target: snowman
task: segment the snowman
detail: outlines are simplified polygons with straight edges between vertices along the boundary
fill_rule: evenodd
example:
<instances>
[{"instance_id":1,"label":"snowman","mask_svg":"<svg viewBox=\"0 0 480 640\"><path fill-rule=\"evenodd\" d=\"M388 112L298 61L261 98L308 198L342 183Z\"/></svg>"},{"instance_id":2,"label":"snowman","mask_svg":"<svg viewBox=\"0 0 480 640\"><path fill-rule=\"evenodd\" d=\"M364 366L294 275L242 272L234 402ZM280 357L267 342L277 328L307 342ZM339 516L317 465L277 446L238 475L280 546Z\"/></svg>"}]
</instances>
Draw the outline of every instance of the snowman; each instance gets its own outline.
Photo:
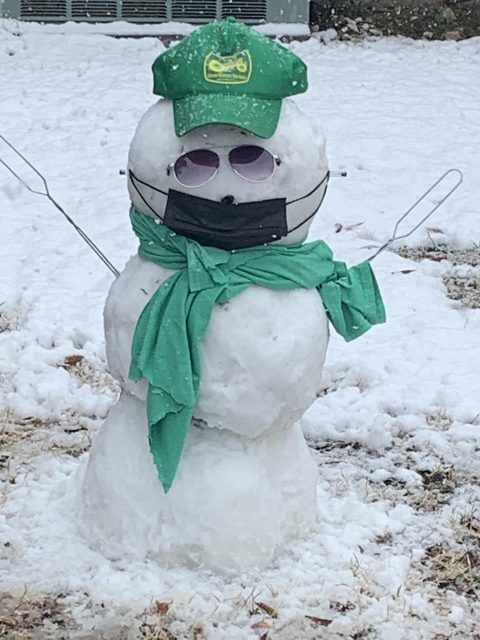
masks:
<instances>
[{"instance_id":1,"label":"snowman","mask_svg":"<svg viewBox=\"0 0 480 640\"><path fill-rule=\"evenodd\" d=\"M130 219L141 246L110 289L105 308L106 351L111 372L121 383L122 392L93 443L82 486L80 523L90 542L110 558L126 557L219 570L240 570L267 565L291 538L305 536L315 526L317 472L298 422L318 394L331 323L347 339L353 339L384 318L382 301L368 262L349 269L334 259L324 242L303 243L325 194L329 173L322 135L289 98L307 89L306 65L292 52L232 18L207 24L158 57L153 66L154 92L162 98L143 115L131 143L127 174L131 204Z\"/></svg>"}]
</instances>

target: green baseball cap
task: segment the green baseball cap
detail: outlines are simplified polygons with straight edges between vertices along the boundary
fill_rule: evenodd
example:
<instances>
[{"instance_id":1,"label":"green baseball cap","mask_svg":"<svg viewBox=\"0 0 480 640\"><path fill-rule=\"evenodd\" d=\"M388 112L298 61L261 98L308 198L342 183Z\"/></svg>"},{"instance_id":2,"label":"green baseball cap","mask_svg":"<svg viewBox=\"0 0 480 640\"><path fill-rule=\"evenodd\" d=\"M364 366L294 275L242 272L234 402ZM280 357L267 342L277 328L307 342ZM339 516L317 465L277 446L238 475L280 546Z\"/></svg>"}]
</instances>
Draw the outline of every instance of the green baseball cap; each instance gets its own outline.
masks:
<instances>
[{"instance_id":1,"label":"green baseball cap","mask_svg":"<svg viewBox=\"0 0 480 640\"><path fill-rule=\"evenodd\" d=\"M306 65L301 59L286 48L230 16L227 20L214 21L197 29L182 41L157 57L152 66L154 78L154 94L173 100L176 135L181 136L194 129L204 125L217 123L234 125L249 131L264 139L274 135L279 120L282 98L307 91L308 86Z\"/></svg>"}]
</instances>

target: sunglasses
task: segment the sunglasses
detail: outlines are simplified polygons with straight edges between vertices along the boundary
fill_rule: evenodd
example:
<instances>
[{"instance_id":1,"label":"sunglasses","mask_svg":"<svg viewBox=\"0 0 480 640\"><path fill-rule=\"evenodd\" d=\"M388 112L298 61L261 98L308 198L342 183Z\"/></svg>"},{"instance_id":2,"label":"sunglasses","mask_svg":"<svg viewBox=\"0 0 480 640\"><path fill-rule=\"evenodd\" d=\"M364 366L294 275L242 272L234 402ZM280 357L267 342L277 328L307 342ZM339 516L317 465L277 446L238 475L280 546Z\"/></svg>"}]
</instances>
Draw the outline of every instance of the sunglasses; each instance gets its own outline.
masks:
<instances>
[{"instance_id":1,"label":"sunglasses","mask_svg":"<svg viewBox=\"0 0 480 640\"><path fill-rule=\"evenodd\" d=\"M188 188L200 187L210 182L218 172L220 164L220 157L216 152L206 149L196 149L188 152L179 157L175 162L170 164L167 169L167 176L173 171L175 177L180 184ZM269 151L261 147L252 145L241 145L230 150L228 154L228 161L233 171L246 181L257 183L263 182L271 178L275 171L276 166L281 164L280 159Z\"/></svg>"}]
</instances>

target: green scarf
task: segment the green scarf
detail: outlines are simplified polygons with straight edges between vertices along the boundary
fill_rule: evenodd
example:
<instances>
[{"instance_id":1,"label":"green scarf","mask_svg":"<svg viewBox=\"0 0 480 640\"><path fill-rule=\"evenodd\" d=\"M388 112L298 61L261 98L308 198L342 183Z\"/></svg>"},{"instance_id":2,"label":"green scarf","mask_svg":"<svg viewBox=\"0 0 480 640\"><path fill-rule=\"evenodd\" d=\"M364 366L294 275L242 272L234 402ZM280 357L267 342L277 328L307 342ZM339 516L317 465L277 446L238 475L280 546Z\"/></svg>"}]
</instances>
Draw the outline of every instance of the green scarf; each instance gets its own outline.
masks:
<instances>
[{"instance_id":1,"label":"green scarf","mask_svg":"<svg viewBox=\"0 0 480 640\"><path fill-rule=\"evenodd\" d=\"M231 251L201 245L175 233L132 207L130 213L132 227L140 241L139 256L176 272L161 284L141 313L136 326L131 349L132 358L129 377L134 380L145 378L148 382L147 409L150 447L160 480L166 492L170 489L175 476L197 398L201 372L199 346L208 327L214 306L227 301L250 286L255 285L275 290L291 290L297 288L317 288L330 320L337 331L348 341L360 336L374 324L385 322L385 311L375 278L369 263L365 262L348 269L344 263L333 261L331 249L322 240L293 246L270 245Z\"/></svg>"}]
</instances>

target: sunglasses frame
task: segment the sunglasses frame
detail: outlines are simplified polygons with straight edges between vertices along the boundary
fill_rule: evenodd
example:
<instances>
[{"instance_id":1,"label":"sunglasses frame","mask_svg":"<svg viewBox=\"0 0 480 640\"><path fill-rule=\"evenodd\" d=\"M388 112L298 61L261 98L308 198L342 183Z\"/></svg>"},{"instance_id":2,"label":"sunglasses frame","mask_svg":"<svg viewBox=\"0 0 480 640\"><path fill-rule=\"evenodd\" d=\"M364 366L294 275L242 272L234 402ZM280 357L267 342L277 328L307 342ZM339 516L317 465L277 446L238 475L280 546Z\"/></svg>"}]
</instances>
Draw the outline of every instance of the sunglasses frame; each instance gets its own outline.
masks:
<instances>
[{"instance_id":1,"label":"sunglasses frame","mask_svg":"<svg viewBox=\"0 0 480 640\"><path fill-rule=\"evenodd\" d=\"M220 166L220 162L223 158L217 152L210 149L199 148L197 149L191 149L180 156L174 161L167 165L167 176L170 176L172 173L179 184L186 188L193 189L205 186L215 178L218 173ZM256 145L246 145L238 145L230 149L228 153L228 163L233 172L245 181L256 184L260 184L272 178L275 173L277 167L281 165L282 161L277 155L273 153L267 148ZM179 159L194 151L208 151L216 155L219 161L218 165L213 174L209 179L201 184L193 186L185 184L179 179L175 171L175 165ZM267 152L273 159L273 171L268 177L263 180L252 180L241 175L232 165L230 161L230 152L241 147L255 147Z\"/></svg>"}]
</instances>

